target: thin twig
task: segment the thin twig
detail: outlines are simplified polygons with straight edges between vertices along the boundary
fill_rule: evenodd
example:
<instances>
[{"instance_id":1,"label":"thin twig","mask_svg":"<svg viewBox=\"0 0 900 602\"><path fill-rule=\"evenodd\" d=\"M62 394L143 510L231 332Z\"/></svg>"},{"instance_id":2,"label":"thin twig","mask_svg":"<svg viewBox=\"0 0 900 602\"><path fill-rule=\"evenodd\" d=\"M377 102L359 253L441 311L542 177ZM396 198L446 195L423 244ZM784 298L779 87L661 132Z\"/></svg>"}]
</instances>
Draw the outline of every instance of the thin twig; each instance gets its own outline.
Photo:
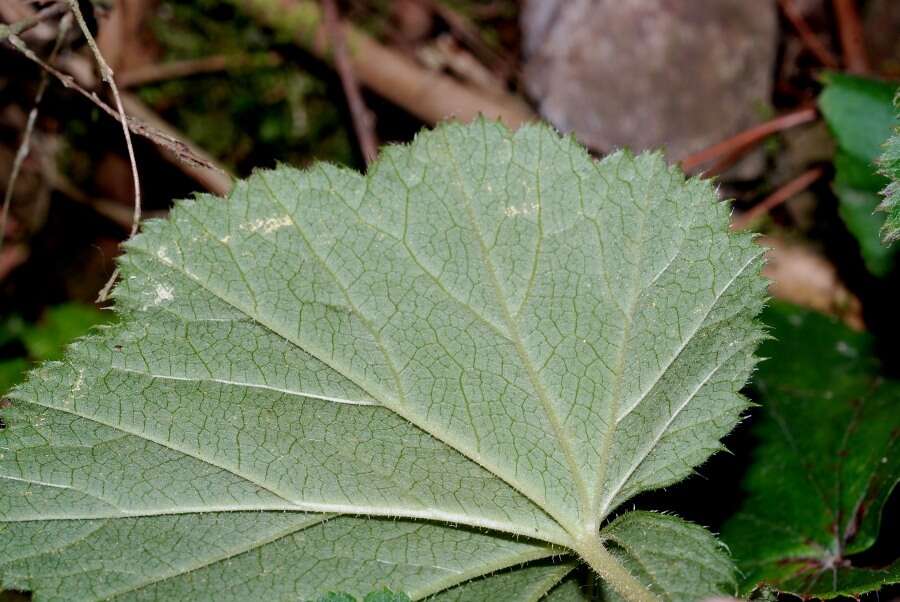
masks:
<instances>
[{"instance_id":1,"label":"thin twig","mask_svg":"<svg viewBox=\"0 0 900 602\"><path fill-rule=\"evenodd\" d=\"M864 74L870 72L870 66L864 42L863 29L855 0L834 0L834 4L846 68L850 73Z\"/></svg>"},{"instance_id":2,"label":"thin twig","mask_svg":"<svg viewBox=\"0 0 900 602\"><path fill-rule=\"evenodd\" d=\"M157 143L161 155L209 191L219 196L227 196L233 187L235 178L206 151L193 143L173 126L164 120L154 111L140 100L137 95L126 92L122 96L123 103L132 119L137 118L137 122L169 143L165 144Z\"/></svg>"},{"instance_id":3,"label":"thin twig","mask_svg":"<svg viewBox=\"0 0 900 602\"><path fill-rule=\"evenodd\" d=\"M21 142L17 150L12 166L4 197L2 209L0 216L0 249L2 249L7 225L9 212L15 187L21 168L30 152L30 144L42 100L49 82L49 74L42 70L41 77L32 107L29 113L23 133ZM56 39L50 55L51 62L58 53L71 24L71 19L66 16L61 20Z\"/></svg>"},{"instance_id":4,"label":"thin twig","mask_svg":"<svg viewBox=\"0 0 900 602\"><path fill-rule=\"evenodd\" d=\"M226 172L220 167L213 163L211 159L201 156L178 138L135 118L126 115L128 127L130 131L149 140L158 146L172 152L175 157L186 164L210 170L227 176ZM87 90L78 84L72 76L59 70L39 58L17 36L10 36L9 41L12 46L27 58L52 75L65 87L76 91L117 121L121 123L121 117L119 113L100 99L96 93Z\"/></svg>"},{"instance_id":5,"label":"thin twig","mask_svg":"<svg viewBox=\"0 0 900 602\"><path fill-rule=\"evenodd\" d=\"M20 35L44 21L66 13L68 9L65 3L58 2L32 14L26 18L11 24L0 24L0 41L4 40L12 36Z\"/></svg>"},{"instance_id":6,"label":"thin twig","mask_svg":"<svg viewBox=\"0 0 900 602\"><path fill-rule=\"evenodd\" d=\"M820 167L814 167L780 187L749 210L733 220L731 226L735 230L742 230L758 218L767 213L773 208L781 204L805 190L824 175L824 169Z\"/></svg>"},{"instance_id":7,"label":"thin twig","mask_svg":"<svg viewBox=\"0 0 900 602\"><path fill-rule=\"evenodd\" d=\"M463 85L452 77L426 69L406 54L381 44L351 24L345 23L341 28L350 50L349 59L361 84L428 123L435 123L452 117L467 123L480 115L499 120L513 129L538 118L523 99L511 93L489 94L472 86ZM229 4L246 13L262 24L272 28L280 35L290 38L297 45L322 60L330 62L333 58L332 45L324 27L320 4L312 0L228 0Z\"/></svg>"},{"instance_id":8,"label":"thin twig","mask_svg":"<svg viewBox=\"0 0 900 602\"><path fill-rule=\"evenodd\" d=\"M242 54L236 55L214 55L197 59L193 59L152 64L122 72L117 76L117 82L120 88L129 88L172 79L249 67L270 67L281 64L281 59L276 53L267 53L259 56Z\"/></svg>"},{"instance_id":9,"label":"thin twig","mask_svg":"<svg viewBox=\"0 0 900 602\"><path fill-rule=\"evenodd\" d=\"M141 214L141 194L139 176L136 160L127 119L113 72L103 57L88 27L82 14L77 0L68 0L69 7L85 37L96 61L101 79L108 84L112 92L122 128L132 172L134 192L134 209L132 226L129 238L133 237L138 231ZM106 284L101 290L96 301L101 302L106 301L119 272L118 266Z\"/></svg>"},{"instance_id":10,"label":"thin twig","mask_svg":"<svg viewBox=\"0 0 900 602\"><path fill-rule=\"evenodd\" d=\"M367 165L372 163L377 155L377 144L374 126L374 117L363 101L358 82L348 55L340 17L335 0L323 0L324 21L330 37L333 49L335 66L340 78L350 111L354 128L362 153Z\"/></svg>"},{"instance_id":11,"label":"thin twig","mask_svg":"<svg viewBox=\"0 0 900 602\"><path fill-rule=\"evenodd\" d=\"M816 120L818 116L816 109L812 107L807 107L780 116L768 121L745 130L727 139L688 156L679 163L684 171L693 171L698 167L712 160L735 153L744 154L770 135L789 128Z\"/></svg>"},{"instance_id":12,"label":"thin twig","mask_svg":"<svg viewBox=\"0 0 900 602\"><path fill-rule=\"evenodd\" d=\"M779 4L784 14L797 31L800 37L801 41L812 54L826 67L830 69L839 69L839 62L837 58L825 45L821 40L810 28L803 16L794 4L793 0L779 0Z\"/></svg>"},{"instance_id":13,"label":"thin twig","mask_svg":"<svg viewBox=\"0 0 900 602\"><path fill-rule=\"evenodd\" d=\"M496 51L485 41L478 28L469 18L442 2L434 0L418 0L418 2L439 16L442 20L446 22L454 36L465 44L482 60L492 67L495 71L499 70L504 76L508 76L515 71L512 59L508 56Z\"/></svg>"},{"instance_id":14,"label":"thin twig","mask_svg":"<svg viewBox=\"0 0 900 602\"><path fill-rule=\"evenodd\" d=\"M101 79L108 84L112 92L123 133L125 141L133 178L134 196L134 209L133 224L130 237L135 235L139 227L141 212L141 194L139 176L137 165L126 114L123 107L113 71L103 57L90 31L81 11L77 0L68 0L70 9L87 41L89 47L96 61Z\"/></svg>"}]
</instances>

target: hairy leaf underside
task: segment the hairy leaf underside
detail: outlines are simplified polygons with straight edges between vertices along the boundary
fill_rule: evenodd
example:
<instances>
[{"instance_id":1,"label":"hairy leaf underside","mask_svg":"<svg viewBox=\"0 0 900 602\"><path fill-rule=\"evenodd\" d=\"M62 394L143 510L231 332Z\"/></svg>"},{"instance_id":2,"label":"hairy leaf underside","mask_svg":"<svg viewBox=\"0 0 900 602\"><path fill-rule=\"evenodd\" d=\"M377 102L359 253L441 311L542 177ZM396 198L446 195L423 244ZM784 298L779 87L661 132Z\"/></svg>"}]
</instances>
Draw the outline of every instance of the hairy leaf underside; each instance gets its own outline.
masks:
<instances>
[{"instance_id":1,"label":"hairy leaf underside","mask_svg":"<svg viewBox=\"0 0 900 602\"><path fill-rule=\"evenodd\" d=\"M34 590L42 600L182 600L313 599L330 590L358 595L385 587L416 599L469 600L694 599L735 589L730 562L709 532L676 518L640 511L609 517L635 494L679 481L716 450L747 404L738 391L747 379L762 332L754 319L764 301L760 251L748 235L728 232L728 206L718 203L710 185L666 166L661 156L618 153L596 163L575 142L539 125L512 132L482 120L474 125L444 125L406 145L386 148L367 176L329 165L262 171L238 185L228 201L204 195L178 203L168 219L147 222L121 260L122 281L114 293L120 320L72 346L64 361L44 364L13 395L0 436L0 569L4 587ZM585 589L583 560L602 581Z\"/></svg>"}]
</instances>

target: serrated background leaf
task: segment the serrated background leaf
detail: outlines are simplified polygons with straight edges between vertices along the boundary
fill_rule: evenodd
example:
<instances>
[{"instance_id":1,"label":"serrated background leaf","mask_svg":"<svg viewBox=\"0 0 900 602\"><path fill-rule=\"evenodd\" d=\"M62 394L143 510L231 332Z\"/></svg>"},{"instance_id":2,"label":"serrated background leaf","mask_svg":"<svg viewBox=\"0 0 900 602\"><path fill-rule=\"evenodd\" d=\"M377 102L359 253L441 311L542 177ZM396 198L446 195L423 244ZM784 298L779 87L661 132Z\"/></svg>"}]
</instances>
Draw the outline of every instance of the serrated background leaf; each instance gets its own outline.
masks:
<instances>
[{"instance_id":1,"label":"serrated background leaf","mask_svg":"<svg viewBox=\"0 0 900 602\"><path fill-rule=\"evenodd\" d=\"M889 182L882 192L884 199L878 208L887 213L882 233L886 244L890 244L900 237L900 127L894 129L894 134L885 144L884 151L879 160L880 172ZM900 91L894 98L895 109L900 113Z\"/></svg>"},{"instance_id":2,"label":"serrated background leaf","mask_svg":"<svg viewBox=\"0 0 900 602\"><path fill-rule=\"evenodd\" d=\"M897 411L900 383L880 377L871 349L871 336L854 332L828 318L778 303L764 314L777 342L765 343L760 353L771 358L762 364L755 382L762 396L763 416L755 431L761 442L744 484L749 496L738 513L724 526L723 535L745 575L745 591L763 582L785 592L821 597L857 594L900 579L899 565L874 571L860 566L853 556L870 548L878 536L882 507L900 478L900 415Z\"/></svg>"},{"instance_id":3,"label":"serrated background leaf","mask_svg":"<svg viewBox=\"0 0 900 602\"><path fill-rule=\"evenodd\" d=\"M885 276L892 268L896 250L881 244L881 234L886 225L886 215L875 210L882 201L878 194L888 182L878 172L876 163L883 150L884 143L898 123L892 101L898 89L896 85L878 80L840 73L829 73L824 76L825 87L818 100L819 107L837 142L838 147L835 162L836 169L834 190L839 200L839 212L848 229L858 242L866 267L876 276Z\"/></svg>"},{"instance_id":4,"label":"serrated background leaf","mask_svg":"<svg viewBox=\"0 0 900 602\"><path fill-rule=\"evenodd\" d=\"M382 585L420 597L521 562L599 545L599 525L633 494L679 481L716 450L747 404L738 392L751 369L761 331L753 319L763 303L765 284L758 274L762 254L748 235L728 233L728 207L718 203L708 183L685 179L658 156L619 153L596 163L577 144L538 125L514 133L484 121L470 126L446 125L418 137L410 147L387 147L367 177L331 166L261 172L237 186L228 203L209 196L178 204L167 221L151 221L128 246L115 296L121 322L74 346L63 362L46 364L17 392L2 436L0 519L9 525L43 525L45 521L133 520L137 551L153 516L255 511L324 512L430 520L428 536L409 536L408 555L463 525L496 533L466 551L466 567L436 577L394 577L394 569L361 574L354 588L333 586L324 576L320 587L360 595ZM291 590L273 576L265 582L244 566L236 576L256 585L256 596L279 598ZM213 558L212 573L194 599L210 597L227 572ZM363 532L365 547L380 546L384 521L371 520ZM39 585L40 563L14 574ZM65 591L94 600L88 580ZM296 546L292 563L303 563L305 546Z\"/></svg>"}]
</instances>

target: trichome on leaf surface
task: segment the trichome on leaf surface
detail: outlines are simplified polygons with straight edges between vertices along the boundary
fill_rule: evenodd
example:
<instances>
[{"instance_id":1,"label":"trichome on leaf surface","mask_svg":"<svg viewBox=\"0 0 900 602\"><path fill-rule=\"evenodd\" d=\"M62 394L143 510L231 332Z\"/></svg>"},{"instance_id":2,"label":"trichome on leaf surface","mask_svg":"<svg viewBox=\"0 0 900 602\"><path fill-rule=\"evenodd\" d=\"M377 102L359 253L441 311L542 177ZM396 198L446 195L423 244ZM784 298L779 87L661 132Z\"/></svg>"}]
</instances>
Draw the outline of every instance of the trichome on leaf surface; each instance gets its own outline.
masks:
<instances>
[{"instance_id":1,"label":"trichome on leaf surface","mask_svg":"<svg viewBox=\"0 0 900 602\"><path fill-rule=\"evenodd\" d=\"M729 232L729 207L718 202L710 184L668 167L660 155L617 153L597 162L572 140L536 124L514 132L483 120L469 126L446 124L406 145L386 148L367 176L329 165L259 172L238 185L227 202L209 195L178 203L168 219L146 222L143 233L127 244L115 298L119 321L72 345L64 360L44 364L13 392L0 439L0 571L3 587L30 590L41 600L161 599L182 600L314 599L333 591L358 596L386 587L416 600L693 600L737 591L736 573L724 547L705 529L669 515L623 509L635 494L678 482L716 451L749 403L739 392L756 361L753 350L765 334L755 318L765 302L761 252L749 234Z\"/></svg>"}]
</instances>

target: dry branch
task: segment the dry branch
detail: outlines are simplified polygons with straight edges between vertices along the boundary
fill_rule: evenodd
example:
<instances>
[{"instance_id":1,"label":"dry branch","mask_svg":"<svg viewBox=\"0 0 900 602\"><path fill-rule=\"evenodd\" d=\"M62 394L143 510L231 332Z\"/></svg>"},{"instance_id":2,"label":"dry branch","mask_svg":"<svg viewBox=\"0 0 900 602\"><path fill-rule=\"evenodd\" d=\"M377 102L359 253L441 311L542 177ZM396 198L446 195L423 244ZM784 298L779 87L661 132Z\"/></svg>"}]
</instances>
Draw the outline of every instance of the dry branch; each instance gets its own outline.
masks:
<instances>
[{"instance_id":1,"label":"dry branch","mask_svg":"<svg viewBox=\"0 0 900 602\"><path fill-rule=\"evenodd\" d=\"M193 145L184 141L177 131L162 120L135 96L124 92L121 96L123 107L127 109L127 122L130 131L149 140L160 148L164 156L210 191L220 195L227 194L233 183L231 176L209 155ZM19 38L12 36L10 41L21 53L59 80L65 87L76 91L116 120L122 122L119 113L100 99L96 93L85 88L92 88L97 84L86 60L78 56L70 56L67 61L72 72L78 73L78 77L84 81L80 84L73 75L62 71L43 61L27 48Z\"/></svg>"},{"instance_id":2,"label":"dry branch","mask_svg":"<svg viewBox=\"0 0 900 602\"><path fill-rule=\"evenodd\" d=\"M220 196L227 196L234 184L234 177L208 153L191 142L144 103L136 95L125 92L122 96L123 104L130 116L137 118L142 127L141 132L152 132L152 137L148 136L150 140L156 143L162 155L183 172L209 191Z\"/></svg>"},{"instance_id":3,"label":"dry branch","mask_svg":"<svg viewBox=\"0 0 900 602\"><path fill-rule=\"evenodd\" d=\"M77 0L68 0L69 8L80 28L95 59L101 79L110 87L115 103L117 112L125 141L133 178L134 196L134 208L132 229L129 237L133 237L138 232L141 214L141 192L138 169L132 142L130 129L127 115L123 107L118 87L116 83L113 71L109 66L101 53L91 32L82 14Z\"/></svg>"},{"instance_id":4,"label":"dry branch","mask_svg":"<svg viewBox=\"0 0 900 602\"><path fill-rule=\"evenodd\" d=\"M333 49L335 67L339 75L351 114L354 130L364 158L367 165L372 163L377 156L378 146L374 126L374 116L364 103L349 55L344 37L343 24L335 0L323 0L324 17L325 23Z\"/></svg>"},{"instance_id":5,"label":"dry branch","mask_svg":"<svg viewBox=\"0 0 900 602\"><path fill-rule=\"evenodd\" d=\"M0 24L0 41L10 37L22 34L46 20L52 19L65 13L68 9L64 2L58 2L33 13L20 20L10 24Z\"/></svg>"},{"instance_id":6,"label":"dry branch","mask_svg":"<svg viewBox=\"0 0 900 602\"><path fill-rule=\"evenodd\" d=\"M837 58L825 45L821 40L810 28L803 16L794 4L793 0L779 0L779 4L784 14L798 32L801 41L812 54L826 67L830 69L839 69L839 62Z\"/></svg>"},{"instance_id":7,"label":"dry branch","mask_svg":"<svg viewBox=\"0 0 900 602\"><path fill-rule=\"evenodd\" d=\"M870 65L864 42L863 29L855 0L834 0L834 5L847 72L863 74L870 72Z\"/></svg>"},{"instance_id":8,"label":"dry branch","mask_svg":"<svg viewBox=\"0 0 900 602\"><path fill-rule=\"evenodd\" d=\"M745 130L725 140L690 155L679 162L684 171L689 172L712 160L722 157L731 157L742 155L769 136L780 131L817 119L818 114L815 108L809 107L787 113L768 121Z\"/></svg>"},{"instance_id":9,"label":"dry branch","mask_svg":"<svg viewBox=\"0 0 900 602\"><path fill-rule=\"evenodd\" d=\"M272 67L281 64L282 60L276 53L268 53L258 56L241 54L235 55L214 55L198 59L181 60L152 64L124 71L118 75L117 82L121 88L130 88L157 82L203 74L247 68L262 67Z\"/></svg>"},{"instance_id":10,"label":"dry branch","mask_svg":"<svg viewBox=\"0 0 900 602\"><path fill-rule=\"evenodd\" d=\"M769 212L773 208L785 202L805 190L824 175L824 169L820 167L814 167L780 187L746 212L732 220L732 228L736 230L744 229L755 220Z\"/></svg>"},{"instance_id":11,"label":"dry branch","mask_svg":"<svg viewBox=\"0 0 900 602\"><path fill-rule=\"evenodd\" d=\"M428 123L435 123L452 117L465 122L473 120L479 115L498 119L513 129L536 118L532 110L521 98L507 93L489 94L460 83L448 76L430 71L406 56L377 42L351 25L345 23L342 27L349 51L350 62L356 75L362 84ZM308 0L229 0L238 8L253 17L262 24L293 40L297 45L323 60L332 61L334 50L324 25L322 13L316 2Z\"/></svg>"}]
</instances>

